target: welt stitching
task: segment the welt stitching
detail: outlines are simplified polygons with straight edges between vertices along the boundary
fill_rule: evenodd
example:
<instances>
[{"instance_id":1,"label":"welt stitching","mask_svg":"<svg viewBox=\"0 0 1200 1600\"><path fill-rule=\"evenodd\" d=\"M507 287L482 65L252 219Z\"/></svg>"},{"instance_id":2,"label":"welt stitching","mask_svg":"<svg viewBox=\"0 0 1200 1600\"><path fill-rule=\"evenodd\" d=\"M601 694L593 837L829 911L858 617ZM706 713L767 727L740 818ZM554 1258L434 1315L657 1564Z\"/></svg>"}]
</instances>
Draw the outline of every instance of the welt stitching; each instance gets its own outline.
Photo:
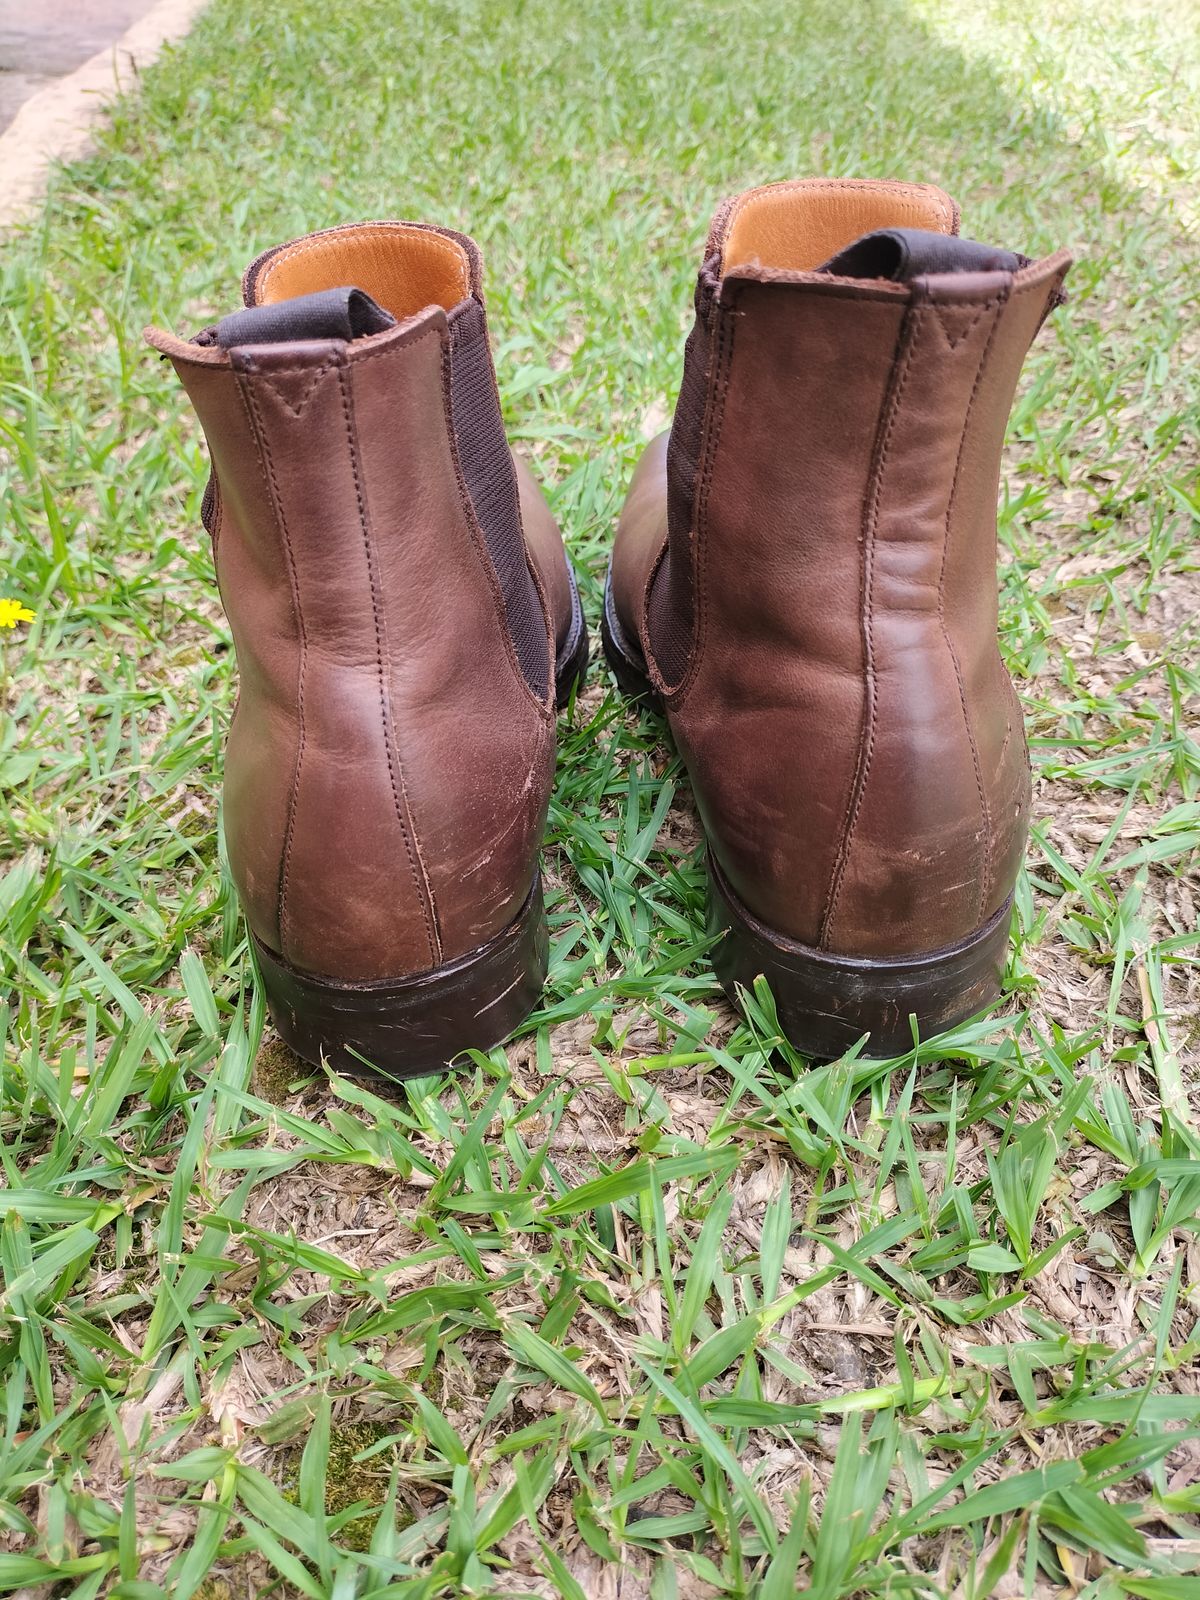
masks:
<instances>
[{"instance_id":1,"label":"welt stitching","mask_svg":"<svg viewBox=\"0 0 1200 1600\"><path fill-rule=\"evenodd\" d=\"M673 709L682 708L697 678L707 636L708 616L706 589L702 580L707 546L708 507L731 375L735 325L735 295L731 292L727 309L718 311L717 339L713 365L713 376L706 439L695 492L695 546L693 554L692 597L694 616L692 656L676 691L671 695Z\"/></svg>"},{"instance_id":2,"label":"welt stitching","mask_svg":"<svg viewBox=\"0 0 1200 1600\"><path fill-rule=\"evenodd\" d=\"M274 508L277 526L284 549L300 646L300 654L297 671L297 711L298 729L296 754L288 798L284 843L277 896L276 914L281 954L287 955L284 931L301 774L306 745L305 704L304 692L307 666L307 637L300 600L298 575L281 494L259 408L247 376L239 375L236 387L242 402Z\"/></svg>"},{"instance_id":3,"label":"welt stitching","mask_svg":"<svg viewBox=\"0 0 1200 1600\"><path fill-rule=\"evenodd\" d=\"M422 912L432 960L436 966L442 954L433 912L433 898L423 861L418 864L419 850L396 753L386 680L386 660L384 628L381 613L377 570L360 473L358 441L352 417L345 368L340 366L338 378L360 524L368 567L377 657L377 674L385 750L394 805Z\"/></svg>"},{"instance_id":4,"label":"welt stitching","mask_svg":"<svg viewBox=\"0 0 1200 1600\"><path fill-rule=\"evenodd\" d=\"M260 382L274 388L272 378L299 375L314 371L310 362L289 366L273 366L265 368L251 360L241 362L235 370L251 375ZM332 364L332 358L322 363L316 374L318 377L326 372ZM291 404L284 396L279 395L285 404Z\"/></svg>"},{"instance_id":5,"label":"welt stitching","mask_svg":"<svg viewBox=\"0 0 1200 1600\"><path fill-rule=\"evenodd\" d=\"M1012 707L1010 702L1006 710L1006 731L997 762L997 767L1002 768L1005 756L1012 741L1013 730Z\"/></svg>"},{"instance_id":6,"label":"welt stitching","mask_svg":"<svg viewBox=\"0 0 1200 1600\"><path fill-rule=\"evenodd\" d=\"M416 332L392 338L384 348L360 352L352 350L347 351L349 364L353 366L369 360L388 356L402 348L411 348L440 331L437 326L427 326ZM258 378L272 387L271 379L280 376L301 374L312 370L309 363L284 367L252 368ZM316 376L320 377L334 364L332 359L322 364ZM284 404L290 404L281 394Z\"/></svg>"},{"instance_id":7,"label":"welt stitching","mask_svg":"<svg viewBox=\"0 0 1200 1600\"><path fill-rule=\"evenodd\" d=\"M348 365L352 368L369 360L383 358L393 355L397 350L413 348L429 337L441 334L441 327L436 323L431 323L417 331L409 331L399 336L392 337L382 348L360 351L350 348L347 353Z\"/></svg>"},{"instance_id":8,"label":"welt stitching","mask_svg":"<svg viewBox=\"0 0 1200 1600\"><path fill-rule=\"evenodd\" d=\"M253 374L258 381L272 390L280 401L297 417L301 414L320 378L326 374L335 363L332 358L321 364L314 374L313 382L305 392L297 406L293 405L278 388L273 380L279 377L305 374L313 369L308 363L283 367L244 366L239 370ZM437 326L427 326L415 334L410 333L391 340L384 348L349 354L349 364L353 366L370 360L392 356L397 350L412 348L441 331Z\"/></svg>"},{"instance_id":9,"label":"welt stitching","mask_svg":"<svg viewBox=\"0 0 1200 1600\"><path fill-rule=\"evenodd\" d=\"M873 757L877 723L877 709L874 655L873 589L875 542L883 478L919 327L919 309L909 308L901 323L888 386L881 411L863 509L863 541L861 617L864 654L864 701L855 773L851 785L841 839L818 936L818 947L827 948L838 909L850 856L862 808Z\"/></svg>"},{"instance_id":10,"label":"welt stitching","mask_svg":"<svg viewBox=\"0 0 1200 1600\"><path fill-rule=\"evenodd\" d=\"M499 622L503 647L514 675L525 696L546 722L552 721L555 715L552 698L543 701L535 694L520 665L512 640L504 598L464 477L458 451L452 412L450 356L448 339L443 332L441 341L442 395L448 447L462 510L468 533L481 564Z\"/></svg>"},{"instance_id":11,"label":"welt stitching","mask_svg":"<svg viewBox=\"0 0 1200 1600\"><path fill-rule=\"evenodd\" d=\"M225 513L224 497L220 489L219 479L214 472L212 468L215 486L215 512L213 522L213 529L210 536L213 563L215 572L220 538L223 530Z\"/></svg>"},{"instance_id":12,"label":"welt stitching","mask_svg":"<svg viewBox=\"0 0 1200 1600\"><path fill-rule=\"evenodd\" d=\"M909 301L909 285L880 282L877 286L865 280L851 278L832 273L819 273L813 270L763 267L733 269L725 281L730 282L785 285L802 287L807 294L846 301L897 303Z\"/></svg>"},{"instance_id":13,"label":"welt stitching","mask_svg":"<svg viewBox=\"0 0 1200 1600\"><path fill-rule=\"evenodd\" d=\"M938 587L938 614L940 627L953 665L976 781L983 832L983 867L980 886L979 917L983 918L990 893L994 864L994 844L991 809L986 796L979 750L968 706L961 664L946 622L944 587L953 517L968 434L976 401L1003 314L997 311L987 338L967 405L946 512L941 566Z\"/></svg>"}]
</instances>

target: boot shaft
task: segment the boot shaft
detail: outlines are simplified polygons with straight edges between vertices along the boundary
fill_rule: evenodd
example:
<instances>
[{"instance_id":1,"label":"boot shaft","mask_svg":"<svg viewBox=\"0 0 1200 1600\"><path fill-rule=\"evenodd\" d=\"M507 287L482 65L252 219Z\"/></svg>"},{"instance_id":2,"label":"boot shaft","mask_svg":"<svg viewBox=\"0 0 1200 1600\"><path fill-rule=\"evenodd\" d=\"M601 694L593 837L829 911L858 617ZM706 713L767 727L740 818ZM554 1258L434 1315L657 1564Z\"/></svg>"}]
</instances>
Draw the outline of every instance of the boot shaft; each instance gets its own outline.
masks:
<instances>
[{"instance_id":1,"label":"boot shaft","mask_svg":"<svg viewBox=\"0 0 1200 1600\"><path fill-rule=\"evenodd\" d=\"M313 236L261 256L244 279L248 309L221 325L216 341L189 344L156 331L150 339L172 361L202 422L212 456L215 488L209 516L220 588L233 633L242 684L227 751L224 815L231 865L253 931L265 947L303 970L363 982L436 968L499 934L526 900L535 872L552 768L554 638L523 538L517 481L502 427L473 245L456 234L409 224L371 224ZM366 337L303 337L306 297L349 283L376 299L392 321Z\"/></svg>"},{"instance_id":2,"label":"boot shaft","mask_svg":"<svg viewBox=\"0 0 1200 1600\"><path fill-rule=\"evenodd\" d=\"M697 312L667 458L669 544L648 585L645 633L675 734L688 761L713 846L730 886L766 924L807 945L860 955L932 949L969 934L994 915L1011 891L1027 830L1028 774L1019 710L996 646L995 508L1002 442L1016 382L1028 345L1060 291L1066 256L1035 263L955 242L957 209L928 186L818 182L751 192L718 213L698 285ZM931 262L1006 261L1003 270L922 271L900 283L820 267L865 230L920 227Z\"/></svg>"}]
</instances>

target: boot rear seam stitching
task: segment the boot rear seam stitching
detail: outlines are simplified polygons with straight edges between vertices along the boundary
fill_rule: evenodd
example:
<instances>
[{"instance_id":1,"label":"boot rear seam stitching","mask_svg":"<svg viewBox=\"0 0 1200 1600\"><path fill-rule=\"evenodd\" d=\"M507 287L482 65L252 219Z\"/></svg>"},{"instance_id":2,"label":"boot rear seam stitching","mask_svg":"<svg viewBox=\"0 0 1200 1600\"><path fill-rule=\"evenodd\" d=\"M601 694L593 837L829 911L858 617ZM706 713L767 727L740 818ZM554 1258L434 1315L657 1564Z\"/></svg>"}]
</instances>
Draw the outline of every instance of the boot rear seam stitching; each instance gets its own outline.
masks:
<instances>
[{"instance_id":1,"label":"boot rear seam stitching","mask_svg":"<svg viewBox=\"0 0 1200 1600\"><path fill-rule=\"evenodd\" d=\"M880 415L872 464L863 506L862 625L864 660L865 696L857 762L840 843L819 932L818 948L829 947L873 759L877 712L874 659L873 596L875 540L883 480L895 424L909 373L918 330L919 310L910 307L901 322L888 385Z\"/></svg>"},{"instance_id":2,"label":"boot rear seam stitching","mask_svg":"<svg viewBox=\"0 0 1200 1600\"><path fill-rule=\"evenodd\" d=\"M343 366L338 369L339 386L358 511L368 569L376 646L377 674L385 751L394 806L422 913L432 962L436 966L441 958L441 942L436 923L432 892L416 835L395 743L386 678L385 631L381 611L377 569L360 469L359 450L346 378L346 370Z\"/></svg>"},{"instance_id":3,"label":"boot rear seam stitching","mask_svg":"<svg viewBox=\"0 0 1200 1600\"><path fill-rule=\"evenodd\" d=\"M993 871L993 835L991 809L987 800L978 745L969 710L961 664L946 621L944 588L952 526L966 445L976 401L1003 313L1001 296L988 305L1000 305L990 328L967 405L946 512L941 565L938 586L938 613L939 623L954 671L976 782L983 833L983 854L978 917L983 920L991 890Z\"/></svg>"},{"instance_id":4,"label":"boot rear seam stitching","mask_svg":"<svg viewBox=\"0 0 1200 1600\"><path fill-rule=\"evenodd\" d=\"M1011 700L1006 706L1006 731L1002 744L997 764L1002 770L1005 757L1012 741L1013 729Z\"/></svg>"},{"instance_id":5,"label":"boot rear seam stitching","mask_svg":"<svg viewBox=\"0 0 1200 1600\"><path fill-rule=\"evenodd\" d=\"M297 570L281 494L259 408L247 376L239 374L237 386L272 502L277 527L284 549L300 648L297 672L297 748L288 798L287 813L276 906L276 915L280 952L286 959L287 953L284 925L287 912L288 890L300 780L306 745L304 690L307 666L307 637L301 605Z\"/></svg>"},{"instance_id":6,"label":"boot rear seam stitching","mask_svg":"<svg viewBox=\"0 0 1200 1600\"><path fill-rule=\"evenodd\" d=\"M215 469L212 469L216 485L215 496L216 501L212 532L210 536L212 557L215 576L218 550L225 519L224 498L220 490L219 480L215 477Z\"/></svg>"}]
</instances>

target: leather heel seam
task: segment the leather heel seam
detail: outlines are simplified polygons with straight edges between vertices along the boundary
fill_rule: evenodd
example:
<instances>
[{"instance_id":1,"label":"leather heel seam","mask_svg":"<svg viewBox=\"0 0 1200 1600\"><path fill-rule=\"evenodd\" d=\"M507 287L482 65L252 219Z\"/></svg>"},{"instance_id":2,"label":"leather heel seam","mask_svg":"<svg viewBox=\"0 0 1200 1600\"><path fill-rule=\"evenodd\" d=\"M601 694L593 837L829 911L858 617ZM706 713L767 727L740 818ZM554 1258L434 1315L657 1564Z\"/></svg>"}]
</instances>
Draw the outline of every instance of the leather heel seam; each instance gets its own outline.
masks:
<instances>
[{"instance_id":1,"label":"leather heel seam","mask_svg":"<svg viewBox=\"0 0 1200 1600\"><path fill-rule=\"evenodd\" d=\"M945 580L954 517L967 441L978 395L1004 312L1004 296L987 303L998 308L989 330L966 409L946 511L941 562L938 586L938 621L954 672L974 773L980 809L982 836L982 857L980 880L979 915L983 917L990 897L994 865L993 819L983 779L981 757L968 703L962 666L951 636L945 613ZM981 311L969 326L975 327Z\"/></svg>"},{"instance_id":2,"label":"leather heel seam","mask_svg":"<svg viewBox=\"0 0 1200 1600\"><path fill-rule=\"evenodd\" d=\"M360 525L368 569L377 657L377 675L386 758L394 806L422 913L432 961L435 966L441 959L441 945L431 887L417 841L397 750L386 673L387 651L376 560L362 482L358 445L347 382L346 368L342 365L337 374Z\"/></svg>"},{"instance_id":3,"label":"leather heel seam","mask_svg":"<svg viewBox=\"0 0 1200 1600\"><path fill-rule=\"evenodd\" d=\"M306 748L305 685L307 670L307 635L300 598L298 573L279 486L260 409L254 396L249 375L238 372L236 384L273 508L277 530L284 552L299 643L299 657L297 667L297 748L289 790L276 901L277 934L281 949L286 954L288 943L285 932L288 909L288 890L301 776Z\"/></svg>"},{"instance_id":4,"label":"leather heel seam","mask_svg":"<svg viewBox=\"0 0 1200 1600\"><path fill-rule=\"evenodd\" d=\"M863 509L863 543L861 611L864 658L864 701L856 767L848 798L847 811L818 935L818 948L827 948L831 940L873 759L877 711L874 659L874 632L873 595L875 542L883 482L891 441L906 384L919 327L919 310L913 306L906 311L899 330L889 380L881 409Z\"/></svg>"}]
</instances>

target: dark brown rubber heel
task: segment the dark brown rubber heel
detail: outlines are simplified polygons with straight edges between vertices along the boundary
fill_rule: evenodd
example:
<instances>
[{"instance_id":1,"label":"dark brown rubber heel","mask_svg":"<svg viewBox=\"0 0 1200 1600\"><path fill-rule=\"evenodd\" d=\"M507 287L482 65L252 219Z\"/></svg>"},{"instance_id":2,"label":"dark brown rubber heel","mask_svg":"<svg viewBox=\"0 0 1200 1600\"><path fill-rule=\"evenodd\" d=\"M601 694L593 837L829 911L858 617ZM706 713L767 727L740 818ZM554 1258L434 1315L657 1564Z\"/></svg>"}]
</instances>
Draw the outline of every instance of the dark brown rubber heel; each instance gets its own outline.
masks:
<instances>
[{"instance_id":1,"label":"dark brown rubber heel","mask_svg":"<svg viewBox=\"0 0 1200 1600\"><path fill-rule=\"evenodd\" d=\"M972 1017L998 998L1008 949L1012 903L1011 896L987 923L963 941L927 954L884 959L858 959L838 956L792 941L764 926L735 898L710 855L709 932L721 936L712 953L715 970L728 995L736 1001L738 986L749 990L760 974L769 982L783 1032L799 1052L814 1059L835 1059L867 1034L864 1059L886 1059L909 1052L914 1042L910 1016L915 1016L920 1039L924 1041Z\"/></svg>"},{"instance_id":2,"label":"dark brown rubber heel","mask_svg":"<svg viewBox=\"0 0 1200 1600\"><path fill-rule=\"evenodd\" d=\"M317 1065L322 1061L345 1075L377 1075L396 1080L440 1072L466 1049L489 1050L507 1037L539 1003L547 968L548 934L539 878L514 922L493 941L438 969L401 979L349 984L300 972L255 940L256 958L274 1025L284 1042L301 1057Z\"/></svg>"}]
</instances>

